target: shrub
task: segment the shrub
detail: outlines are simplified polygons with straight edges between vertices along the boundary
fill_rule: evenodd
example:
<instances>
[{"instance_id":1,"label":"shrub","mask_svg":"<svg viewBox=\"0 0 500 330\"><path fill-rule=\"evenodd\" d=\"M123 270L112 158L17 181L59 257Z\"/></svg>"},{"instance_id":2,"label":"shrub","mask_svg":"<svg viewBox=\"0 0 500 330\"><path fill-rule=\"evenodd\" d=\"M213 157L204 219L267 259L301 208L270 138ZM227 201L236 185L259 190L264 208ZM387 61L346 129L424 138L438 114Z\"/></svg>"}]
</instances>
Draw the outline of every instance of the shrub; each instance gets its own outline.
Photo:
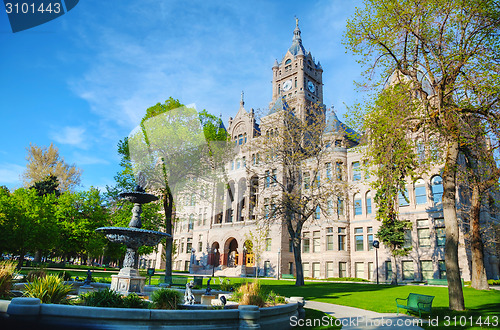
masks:
<instances>
[{"instance_id":1,"label":"shrub","mask_svg":"<svg viewBox=\"0 0 500 330\"><path fill-rule=\"evenodd\" d=\"M42 266L41 268L30 270L28 274L25 279L27 283L28 282L32 282L36 279L46 278L47 274L44 268Z\"/></svg>"},{"instance_id":2,"label":"shrub","mask_svg":"<svg viewBox=\"0 0 500 330\"><path fill-rule=\"evenodd\" d=\"M60 274L60 275L64 281L71 281L72 277L72 274L70 272L64 271Z\"/></svg>"},{"instance_id":3,"label":"shrub","mask_svg":"<svg viewBox=\"0 0 500 330\"><path fill-rule=\"evenodd\" d=\"M266 302L271 305L283 304L287 302L286 301L284 297L280 296L278 296L275 292L271 290L268 294L267 297Z\"/></svg>"},{"instance_id":4,"label":"shrub","mask_svg":"<svg viewBox=\"0 0 500 330\"><path fill-rule=\"evenodd\" d=\"M222 291L231 291L232 286L230 280L226 278L225 278L220 281L219 288Z\"/></svg>"},{"instance_id":5,"label":"shrub","mask_svg":"<svg viewBox=\"0 0 500 330\"><path fill-rule=\"evenodd\" d=\"M255 305L260 307L264 307L265 303L264 294L258 281L251 283L246 283L240 286L235 294L235 298L239 300L239 305Z\"/></svg>"},{"instance_id":6,"label":"shrub","mask_svg":"<svg viewBox=\"0 0 500 330\"><path fill-rule=\"evenodd\" d=\"M7 297L9 294L12 286L13 274L16 266L14 261L6 261L4 262L0 262L0 297Z\"/></svg>"},{"instance_id":7,"label":"shrub","mask_svg":"<svg viewBox=\"0 0 500 330\"><path fill-rule=\"evenodd\" d=\"M156 309L169 309L173 310L178 309L178 305L182 304L182 294L175 290L165 288L154 291L152 295L151 294L151 299L153 303L153 307Z\"/></svg>"},{"instance_id":8,"label":"shrub","mask_svg":"<svg viewBox=\"0 0 500 330\"><path fill-rule=\"evenodd\" d=\"M148 308L150 304L138 295L134 293L132 293L127 296L123 297L123 307L128 308Z\"/></svg>"},{"instance_id":9,"label":"shrub","mask_svg":"<svg viewBox=\"0 0 500 330\"><path fill-rule=\"evenodd\" d=\"M28 297L39 298L42 303L60 303L66 300L69 293L72 289L72 285L66 285L61 277L53 275L49 275L42 278L35 278L32 282L25 285L25 290L24 295Z\"/></svg>"},{"instance_id":10,"label":"shrub","mask_svg":"<svg viewBox=\"0 0 500 330\"><path fill-rule=\"evenodd\" d=\"M109 289L94 291L81 295L81 298L85 306L100 307L111 307L120 308L124 306L124 303L121 294Z\"/></svg>"}]
</instances>

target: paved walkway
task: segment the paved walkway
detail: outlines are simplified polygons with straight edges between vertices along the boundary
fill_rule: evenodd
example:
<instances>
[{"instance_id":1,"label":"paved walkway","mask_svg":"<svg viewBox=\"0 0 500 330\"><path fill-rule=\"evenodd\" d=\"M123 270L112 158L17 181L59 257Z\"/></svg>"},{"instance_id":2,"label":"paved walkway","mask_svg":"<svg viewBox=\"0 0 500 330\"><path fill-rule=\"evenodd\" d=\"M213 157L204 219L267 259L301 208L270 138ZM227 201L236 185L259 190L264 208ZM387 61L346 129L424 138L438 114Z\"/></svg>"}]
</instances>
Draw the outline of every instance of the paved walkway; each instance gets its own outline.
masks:
<instances>
[{"instance_id":1,"label":"paved walkway","mask_svg":"<svg viewBox=\"0 0 500 330\"><path fill-rule=\"evenodd\" d=\"M417 318L400 313L398 317L395 313L379 313L358 308L313 301L306 301L305 307L322 311L333 316L337 319L336 325L342 324L342 329L350 330L353 329L405 329L412 330L423 329L417 325L422 325L422 321ZM381 301L380 303L389 303ZM423 321L427 321L424 317Z\"/></svg>"}]
</instances>

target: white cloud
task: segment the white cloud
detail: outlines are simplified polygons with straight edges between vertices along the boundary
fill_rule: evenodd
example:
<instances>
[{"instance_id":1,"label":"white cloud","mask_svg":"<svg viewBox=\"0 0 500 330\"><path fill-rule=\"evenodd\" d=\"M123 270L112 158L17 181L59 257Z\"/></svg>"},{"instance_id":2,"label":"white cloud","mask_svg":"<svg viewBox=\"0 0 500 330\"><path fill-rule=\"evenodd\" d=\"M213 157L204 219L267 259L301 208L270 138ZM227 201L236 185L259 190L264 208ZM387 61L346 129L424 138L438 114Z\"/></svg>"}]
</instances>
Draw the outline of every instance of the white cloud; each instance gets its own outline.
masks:
<instances>
[{"instance_id":1,"label":"white cloud","mask_svg":"<svg viewBox=\"0 0 500 330\"><path fill-rule=\"evenodd\" d=\"M85 149L87 146L87 144L84 137L85 129L86 128L78 127L67 126L61 129L55 130L49 133L50 137L57 142L62 144L66 144L80 147Z\"/></svg>"},{"instance_id":2,"label":"white cloud","mask_svg":"<svg viewBox=\"0 0 500 330\"><path fill-rule=\"evenodd\" d=\"M82 154L78 152L74 152L73 155L72 159L77 166L86 165L92 165L101 164L105 165L109 164L109 161L105 159L93 156L87 155Z\"/></svg>"},{"instance_id":3,"label":"white cloud","mask_svg":"<svg viewBox=\"0 0 500 330\"><path fill-rule=\"evenodd\" d=\"M21 184L20 176L25 169L25 167L16 164L10 163L0 163L0 184L7 184L11 185L16 184Z\"/></svg>"}]
</instances>

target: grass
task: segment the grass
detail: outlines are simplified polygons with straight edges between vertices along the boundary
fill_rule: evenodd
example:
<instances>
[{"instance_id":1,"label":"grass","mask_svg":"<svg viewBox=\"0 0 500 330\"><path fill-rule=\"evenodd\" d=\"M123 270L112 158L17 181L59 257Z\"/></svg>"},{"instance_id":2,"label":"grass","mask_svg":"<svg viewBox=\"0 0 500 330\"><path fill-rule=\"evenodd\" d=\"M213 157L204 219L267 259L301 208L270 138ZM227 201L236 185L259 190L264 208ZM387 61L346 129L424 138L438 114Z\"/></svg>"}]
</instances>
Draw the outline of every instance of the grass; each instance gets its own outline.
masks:
<instances>
[{"instance_id":1,"label":"grass","mask_svg":"<svg viewBox=\"0 0 500 330\"><path fill-rule=\"evenodd\" d=\"M302 329L306 330L311 329L341 329L341 326L335 326L335 318L323 312L318 310L305 308L305 314L304 325L301 327L302 323L297 325L296 329ZM329 325L334 325L332 326Z\"/></svg>"}]
</instances>

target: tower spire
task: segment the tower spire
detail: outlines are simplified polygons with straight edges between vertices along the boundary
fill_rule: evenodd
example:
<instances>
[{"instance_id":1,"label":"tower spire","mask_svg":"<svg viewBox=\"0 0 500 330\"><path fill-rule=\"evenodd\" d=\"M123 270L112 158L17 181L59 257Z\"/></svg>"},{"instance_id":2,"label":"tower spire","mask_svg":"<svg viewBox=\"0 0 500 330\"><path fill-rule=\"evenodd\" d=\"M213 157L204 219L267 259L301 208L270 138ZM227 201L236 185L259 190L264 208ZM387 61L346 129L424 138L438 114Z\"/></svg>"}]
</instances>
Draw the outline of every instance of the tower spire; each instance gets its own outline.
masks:
<instances>
[{"instance_id":1,"label":"tower spire","mask_svg":"<svg viewBox=\"0 0 500 330\"><path fill-rule=\"evenodd\" d=\"M243 107L244 105L244 90L243 92L242 90L241 95L240 107Z\"/></svg>"},{"instance_id":2,"label":"tower spire","mask_svg":"<svg viewBox=\"0 0 500 330\"><path fill-rule=\"evenodd\" d=\"M293 40L294 44L296 42L300 44L302 43L301 38L301 33L298 23L299 25L299 21L298 17L295 16L296 24L296 26L294 30L294 35Z\"/></svg>"}]
</instances>

